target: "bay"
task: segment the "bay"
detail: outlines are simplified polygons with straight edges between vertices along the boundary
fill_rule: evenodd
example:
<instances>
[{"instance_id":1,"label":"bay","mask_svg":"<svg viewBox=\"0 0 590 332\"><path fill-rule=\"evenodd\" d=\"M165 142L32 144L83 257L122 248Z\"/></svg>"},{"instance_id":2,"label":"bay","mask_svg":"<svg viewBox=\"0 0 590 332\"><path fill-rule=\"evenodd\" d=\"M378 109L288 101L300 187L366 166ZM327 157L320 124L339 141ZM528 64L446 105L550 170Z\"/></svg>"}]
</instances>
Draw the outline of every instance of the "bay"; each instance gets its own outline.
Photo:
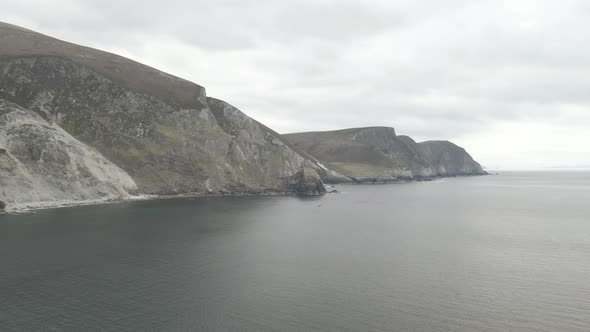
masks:
<instances>
[{"instance_id":1,"label":"bay","mask_svg":"<svg viewBox=\"0 0 590 332\"><path fill-rule=\"evenodd\" d=\"M136 202L98 206L44 210L33 214L0 216L0 326L3 331L69 330L158 331L190 330L303 331L589 331L590 325L590 172L506 172L493 176L443 179L430 182L380 185L337 185L341 193L312 199L290 196L199 198Z\"/></svg>"}]
</instances>

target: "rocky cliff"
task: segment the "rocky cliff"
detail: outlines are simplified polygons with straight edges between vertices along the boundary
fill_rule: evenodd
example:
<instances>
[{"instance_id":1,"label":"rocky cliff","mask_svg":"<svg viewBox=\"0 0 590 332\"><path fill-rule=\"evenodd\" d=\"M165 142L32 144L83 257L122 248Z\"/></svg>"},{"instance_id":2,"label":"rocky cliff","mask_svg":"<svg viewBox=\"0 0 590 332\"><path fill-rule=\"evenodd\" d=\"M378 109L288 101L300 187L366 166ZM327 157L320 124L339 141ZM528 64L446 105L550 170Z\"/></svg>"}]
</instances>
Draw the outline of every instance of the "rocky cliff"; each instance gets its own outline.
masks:
<instances>
[{"instance_id":1,"label":"rocky cliff","mask_svg":"<svg viewBox=\"0 0 590 332\"><path fill-rule=\"evenodd\" d=\"M137 191L137 185L131 177L92 148L77 140L57 125L48 123L37 114L0 99L0 197L10 208L50 206L52 202L58 204L67 204L72 201L106 200L124 198Z\"/></svg>"},{"instance_id":2,"label":"rocky cliff","mask_svg":"<svg viewBox=\"0 0 590 332\"><path fill-rule=\"evenodd\" d=\"M351 129L336 131L280 135L224 101L208 97L203 87L120 56L69 43L18 27L0 22L0 212L26 207L37 207L130 198L142 194L152 195L266 193L290 193L317 195L325 193L323 182L382 182L448 176L485 174L481 167L460 147L445 141L417 143L407 136L397 136L394 129L382 127Z\"/></svg>"},{"instance_id":3,"label":"rocky cliff","mask_svg":"<svg viewBox=\"0 0 590 332\"><path fill-rule=\"evenodd\" d=\"M0 129L0 148L6 151L0 157L0 200L11 206L66 199L82 200L139 193L161 195L196 193L286 193L320 194L325 191L321 178L325 171L314 160L299 153L279 135L223 101L207 97L203 87L125 58L108 53L68 43L8 24L0 23L0 97L3 107ZM52 168L43 167L46 158L52 158ZM96 168L95 164L104 165L103 172ZM22 194L32 188L34 193Z\"/></svg>"},{"instance_id":4,"label":"rocky cliff","mask_svg":"<svg viewBox=\"0 0 590 332\"><path fill-rule=\"evenodd\" d=\"M483 175L487 174L477 162L462 148L448 141L433 141L417 143L408 136L398 136L393 128L385 127L370 127L321 132L298 133L283 135L294 146L312 156L326 166L358 182L387 182L403 180L418 180L439 177L470 175Z\"/></svg>"}]
</instances>

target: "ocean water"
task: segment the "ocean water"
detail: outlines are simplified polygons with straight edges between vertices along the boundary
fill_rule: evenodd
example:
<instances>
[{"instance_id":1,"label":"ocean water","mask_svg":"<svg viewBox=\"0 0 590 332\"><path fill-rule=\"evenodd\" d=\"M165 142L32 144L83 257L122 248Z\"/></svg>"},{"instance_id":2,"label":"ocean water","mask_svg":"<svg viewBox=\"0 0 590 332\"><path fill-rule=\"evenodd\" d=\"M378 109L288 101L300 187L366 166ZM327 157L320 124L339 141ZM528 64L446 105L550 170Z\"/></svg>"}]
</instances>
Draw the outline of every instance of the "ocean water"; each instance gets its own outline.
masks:
<instances>
[{"instance_id":1,"label":"ocean water","mask_svg":"<svg viewBox=\"0 0 590 332\"><path fill-rule=\"evenodd\" d=\"M155 331L235 331L590 331L590 172L532 172L528 173L505 173L495 176L444 179L425 183L337 186L343 192L318 198L278 197L233 197L154 201L40 211L35 214L0 216L0 331L68 330Z\"/></svg>"}]
</instances>

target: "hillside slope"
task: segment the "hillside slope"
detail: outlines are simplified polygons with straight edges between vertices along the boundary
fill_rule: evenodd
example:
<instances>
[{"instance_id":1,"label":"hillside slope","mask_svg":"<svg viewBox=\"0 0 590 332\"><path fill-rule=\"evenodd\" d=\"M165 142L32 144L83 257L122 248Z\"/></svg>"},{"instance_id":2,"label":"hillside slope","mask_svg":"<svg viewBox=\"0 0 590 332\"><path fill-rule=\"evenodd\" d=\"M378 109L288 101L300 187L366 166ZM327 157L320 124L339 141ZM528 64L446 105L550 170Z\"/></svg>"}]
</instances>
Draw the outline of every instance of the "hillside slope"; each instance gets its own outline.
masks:
<instances>
[{"instance_id":1,"label":"hillside slope","mask_svg":"<svg viewBox=\"0 0 590 332\"><path fill-rule=\"evenodd\" d=\"M114 164L131 177L136 184L138 193L162 195L193 193L285 193L320 194L325 191L319 173L323 171L314 161L298 153L278 135L224 102L208 98L203 87L125 58L105 52L65 42L5 23L0 24L0 98L35 113L49 126L58 127ZM0 200L21 203L34 197L14 201L15 192L0 193Z\"/></svg>"},{"instance_id":2,"label":"hillside slope","mask_svg":"<svg viewBox=\"0 0 590 332\"><path fill-rule=\"evenodd\" d=\"M397 136L393 128L385 127L369 127L348 129L333 131L297 133L282 135L292 144L315 158L328 167L359 182L385 182L403 180L416 180L440 177L471 175L482 175L487 174L478 163L462 148L448 141L433 141L417 143L408 136Z\"/></svg>"}]
</instances>

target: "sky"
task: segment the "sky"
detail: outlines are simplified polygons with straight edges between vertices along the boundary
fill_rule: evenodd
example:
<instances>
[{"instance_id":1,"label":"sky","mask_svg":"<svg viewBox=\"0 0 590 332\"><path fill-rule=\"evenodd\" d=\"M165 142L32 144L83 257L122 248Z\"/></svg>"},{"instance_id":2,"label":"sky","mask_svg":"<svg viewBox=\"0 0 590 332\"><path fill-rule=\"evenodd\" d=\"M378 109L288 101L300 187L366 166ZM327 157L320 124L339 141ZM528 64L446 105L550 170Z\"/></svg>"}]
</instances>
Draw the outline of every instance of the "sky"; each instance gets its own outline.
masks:
<instances>
[{"instance_id":1,"label":"sky","mask_svg":"<svg viewBox=\"0 0 590 332\"><path fill-rule=\"evenodd\" d=\"M389 126L417 140L450 140L462 146L485 167L492 169L529 169L590 168L590 1L496 0L368 0L364 1L340 0L182 0L152 1L19 0L3 2L0 20L72 42L120 54L206 87L208 95L224 100L281 133L373 126Z\"/></svg>"}]
</instances>

